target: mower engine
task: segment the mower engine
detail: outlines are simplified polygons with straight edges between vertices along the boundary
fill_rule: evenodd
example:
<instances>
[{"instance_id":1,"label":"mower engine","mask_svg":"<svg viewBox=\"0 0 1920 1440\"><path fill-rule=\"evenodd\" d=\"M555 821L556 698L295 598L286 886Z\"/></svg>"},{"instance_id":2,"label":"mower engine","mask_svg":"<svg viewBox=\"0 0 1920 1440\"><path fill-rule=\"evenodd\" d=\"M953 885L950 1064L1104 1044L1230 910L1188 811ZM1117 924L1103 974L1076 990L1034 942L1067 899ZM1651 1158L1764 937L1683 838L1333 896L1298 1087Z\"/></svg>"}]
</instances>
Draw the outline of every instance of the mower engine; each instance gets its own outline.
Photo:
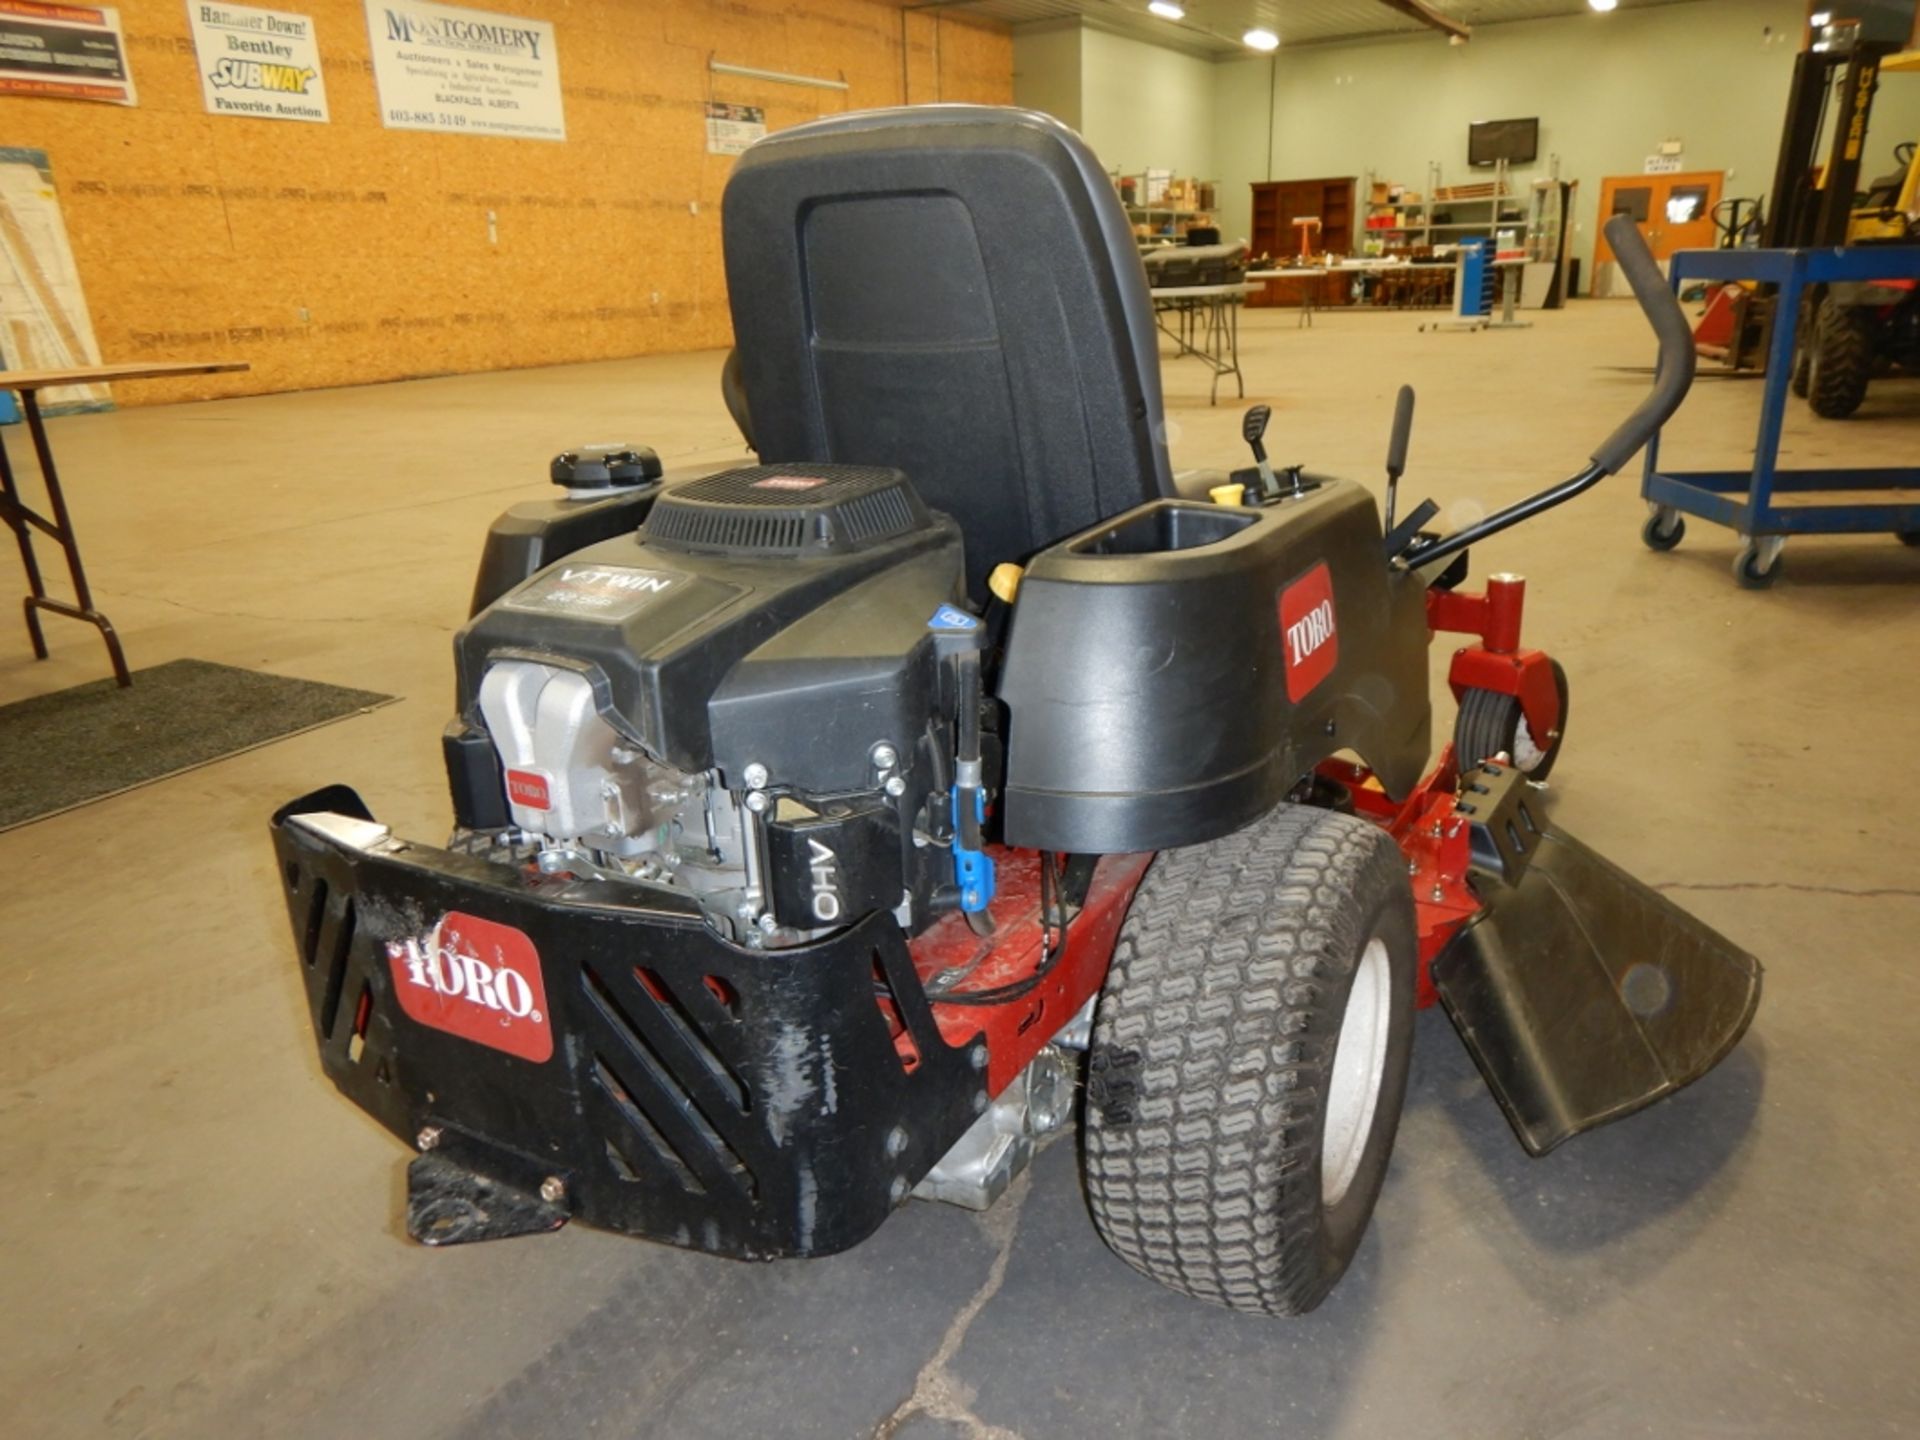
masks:
<instances>
[{"instance_id":1,"label":"mower engine","mask_svg":"<svg viewBox=\"0 0 1920 1440\"><path fill-rule=\"evenodd\" d=\"M456 794L506 798L459 817L454 849L532 864L545 873L669 887L690 896L717 934L753 949L796 945L873 909L890 910L910 933L960 901L951 867L936 864L929 844L948 840L947 790L955 728L951 723L961 657L977 652L979 620L954 608L946 631L925 623L951 592L960 561L959 537L927 511L899 471L840 466L795 466L725 471L667 492L648 515L643 553L628 538L578 553L485 611L459 640L463 723L448 742Z\"/></svg>"}]
</instances>

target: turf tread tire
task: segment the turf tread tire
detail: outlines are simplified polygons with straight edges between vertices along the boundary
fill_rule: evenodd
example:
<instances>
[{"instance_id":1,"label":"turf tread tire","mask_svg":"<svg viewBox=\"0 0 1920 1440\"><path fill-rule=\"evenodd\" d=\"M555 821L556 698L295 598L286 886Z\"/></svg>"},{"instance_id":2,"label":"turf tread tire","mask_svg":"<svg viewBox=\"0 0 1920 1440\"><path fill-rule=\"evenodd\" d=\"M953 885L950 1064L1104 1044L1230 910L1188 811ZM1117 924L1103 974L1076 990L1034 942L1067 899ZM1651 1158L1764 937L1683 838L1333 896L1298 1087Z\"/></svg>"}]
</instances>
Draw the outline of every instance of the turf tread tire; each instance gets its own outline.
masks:
<instances>
[{"instance_id":1,"label":"turf tread tire","mask_svg":"<svg viewBox=\"0 0 1920 1440\"><path fill-rule=\"evenodd\" d=\"M1364 1230L1385 1173L1405 1092L1417 950L1414 913L1403 855L1382 829L1365 820L1306 806L1282 806L1232 836L1158 855L1133 900L1095 1017L1081 1157L1093 1219L1105 1242L1129 1265L1178 1292L1240 1311L1292 1316L1315 1308L1343 1273ZM1324 1102L1347 992L1363 948L1376 933L1387 942L1392 992L1385 1068L1360 1172L1338 1204L1324 1205L1320 1170Z\"/></svg>"}]
</instances>

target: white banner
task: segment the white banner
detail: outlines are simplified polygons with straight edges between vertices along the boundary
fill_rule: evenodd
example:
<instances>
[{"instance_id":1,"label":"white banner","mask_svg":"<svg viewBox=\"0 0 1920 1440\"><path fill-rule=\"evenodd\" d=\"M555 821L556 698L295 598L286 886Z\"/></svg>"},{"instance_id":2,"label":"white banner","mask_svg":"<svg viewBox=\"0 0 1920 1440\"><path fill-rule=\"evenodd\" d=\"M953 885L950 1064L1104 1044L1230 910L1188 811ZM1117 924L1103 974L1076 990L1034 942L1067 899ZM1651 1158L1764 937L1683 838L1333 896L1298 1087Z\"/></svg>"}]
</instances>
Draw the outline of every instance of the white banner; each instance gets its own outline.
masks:
<instances>
[{"instance_id":1,"label":"white banner","mask_svg":"<svg viewBox=\"0 0 1920 1440\"><path fill-rule=\"evenodd\" d=\"M546 22L416 0L364 0L383 122L387 127L563 141L566 137L553 25Z\"/></svg>"},{"instance_id":2,"label":"white banner","mask_svg":"<svg viewBox=\"0 0 1920 1440\"><path fill-rule=\"evenodd\" d=\"M330 119L313 20L310 16L198 0L186 0L206 109L209 113L322 123Z\"/></svg>"},{"instance_id":3,"label":"white banner","mask_svg":"<svg viewBox=\"0 0 1920 1440\"><path fill-rule=\"evenodd\" d=\"M764 108L710 101L706 104L708 152L713 154L738 155L767 133Z\"/></svg>"}]
</instances>

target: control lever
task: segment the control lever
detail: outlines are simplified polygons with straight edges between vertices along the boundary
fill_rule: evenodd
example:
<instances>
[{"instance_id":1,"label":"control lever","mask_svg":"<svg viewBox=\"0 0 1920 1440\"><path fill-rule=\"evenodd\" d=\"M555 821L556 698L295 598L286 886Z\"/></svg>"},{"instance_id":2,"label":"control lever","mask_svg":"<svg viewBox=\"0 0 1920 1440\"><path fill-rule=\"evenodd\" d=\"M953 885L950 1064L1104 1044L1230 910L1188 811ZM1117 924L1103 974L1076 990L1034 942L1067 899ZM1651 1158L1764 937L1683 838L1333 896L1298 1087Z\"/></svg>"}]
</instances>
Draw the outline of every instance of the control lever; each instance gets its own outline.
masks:
<instances>
[{"instance_id":1,"label":"control lever","mask_svg":"<svg viewBox=\"0 0 1920 1440\"><path fill-rule=\"evenodd\" d=\"M1263 438L1271 418L1271 408L1266 405L1256 405L1247 410L1243 419L1243 438L1250 446L1259 471L1261 498L1267 501L1275 501L1282 497L1279 481L1265 449ZM1298 486L1297 466L1294 475L1296 489Z\"/></svg>"},{"instance_id":2,"label":"control lever","mask_svg":"<svg viewBox=\"0 0 1920 1440\"><path fill-rule=\"evenodd\" d=\"M1383 529L1390 534L1393 530L1396 507L1397 485L1406 468L1406 461L1415 404L1415 392L1410 385L1402 385L1398 391L1386 465L1387 480Z\"/></svg>"}]
</instances>

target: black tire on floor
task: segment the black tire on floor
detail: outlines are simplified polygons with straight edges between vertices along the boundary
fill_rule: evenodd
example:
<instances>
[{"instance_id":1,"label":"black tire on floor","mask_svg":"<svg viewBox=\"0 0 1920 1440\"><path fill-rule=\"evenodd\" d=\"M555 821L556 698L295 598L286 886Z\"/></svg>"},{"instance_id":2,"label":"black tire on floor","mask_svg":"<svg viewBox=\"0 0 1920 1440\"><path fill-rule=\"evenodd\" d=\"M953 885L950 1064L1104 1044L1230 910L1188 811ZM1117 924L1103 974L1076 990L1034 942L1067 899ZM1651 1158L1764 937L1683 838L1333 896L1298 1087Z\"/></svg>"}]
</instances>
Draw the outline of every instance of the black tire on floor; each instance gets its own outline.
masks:
<instances>
[{"instance_id":1,"label":"black tire on floor","mask_svg":"<svg viewBox=\"0 0 1920 1440\"><path fill-rule=\"evenodd\" d=\"M1824 418L1845 419L1854 413L1865 399L1874 364L1872 320L1861 309L1829 302L1821 307L1814 323L1809 376L1809 402L1814 413Z\"/></svg>"},{"instance_id":2,"label":"black tire on floor","mask_svg":"<svg viewBox=\"0 0 1920 1440\"><path fill-rule=\"evenodd\" d=\"M1809 396L1811 377L1811 349L1802 331L1802 337L1796 339L1793 362L1790 374L1790 388L1795 397L1804 399Z\"/></svg>"},{"instance_id":3,"label":"black tire on floor","mask_svg":"<svg viewBox=\"0 0 1920 1440\"><path fill-rule=\"evenodd\" d=\"M1464 771L1502 753L1532 780L1545 781L1556 762L1566 732L1570 698L1567 677L1558 661L1550 661L1561 708L1558 727L1543 743L1523 729L1524 717L1517 697L1479 688L1469 688L1462 697L1456 719L1454 738L1455 755Z\"/></svg>"},{"instance_id":4,"label":"black tire on floor","mask_svg":"<svg viewBox=\"0 0 1920 1440\"><path fill-rule=\"evenodd\" d=\"M1685 534L1686 529L1684 517L1675 514L1667 526L1663 528L1661 518L1657 515L1649 517L1642 527L1641 538L1647 547L1658 552L1670 551L1678 546Z\"/></svg>"},{"instance_id":5,"label":"black tire on floor","mask_svg":"<svg viewBox=\"0 0 1920 1440\"><path fill-rule=\"evenodd\" d=\"M1770 588L1777 579L1783 566L1783 560L1777 554L1770 565L1764 570L1760 568L1760 551L1758 546L1750 542L1737 551L1733 564L1733 572L1740 589L1759 590Z\"/></svg>"},{"instance_id":6,"label":"black tire on floor","mask_svg":"<svg viewBox=\"0 0 1920 1440\"><path fill-rule=\"evenodd\" d=\"M1404 855L1383 830L1364 819L1284 804L1231 837L1158 855L1133 900L1096 1013L1082 1133L1083 1171L1094 1221L1106 1243L1132 1267L1177 1291L1238 1311L1286 1315L1302 1314L1320 1304L1352 1259L1380 1193L1399 1120L1411 1050L1417 951L1414 911Z\"/></svg>"},{"instance_id":7,"label":"black tire on floor","mask_svg":"<svg viewBox=\"0 0 1920 1440\"><path fill-rule=\"evenodd\" d=\"M1789 376L1791 392L1798 398L1808 398L1811 376L1812 338L1816 321L1820 308L1820 296L1810 295L1802 300L1797 321L1793 358Z\"/></svg>"}]
</instances>

